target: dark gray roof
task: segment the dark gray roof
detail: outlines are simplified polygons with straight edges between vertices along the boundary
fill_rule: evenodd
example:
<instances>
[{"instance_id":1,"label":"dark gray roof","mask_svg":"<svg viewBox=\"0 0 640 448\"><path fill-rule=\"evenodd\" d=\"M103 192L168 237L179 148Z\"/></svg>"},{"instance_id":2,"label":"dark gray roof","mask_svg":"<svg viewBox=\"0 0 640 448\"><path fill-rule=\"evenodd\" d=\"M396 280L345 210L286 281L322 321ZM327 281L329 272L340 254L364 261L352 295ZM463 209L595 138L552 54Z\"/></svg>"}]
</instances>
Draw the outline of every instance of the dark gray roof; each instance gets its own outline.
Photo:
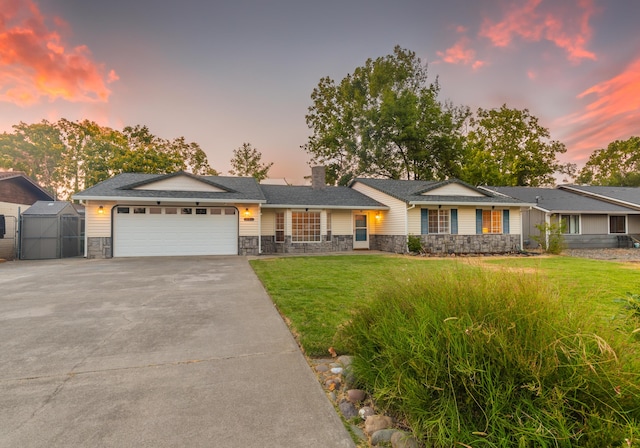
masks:
<instances>
[{"instance_id":1,"label":"dark gray roof","mask_svg":"<svg viewBox=\"0 0 640 448\"><path fill-rule=\"evenodd\" d=\"M261 185L265 197L267 201L266 207L276 207L280 206L287 207L317 207L336 208L357 209L361 208L374 209L388 209L388 207L361 193L348 187L340 187L328 186L322 189L314 189L308 186Z\"/></svg>"},{"instance_id":2,"label":"dark gray roof","mask_svg":"<svg viewBox=\"0 0 640 448\"><path fill-rule=\"evenodd\" d=\"M595 195L615 201L628 203L634 205L640 206L640 187L618 187L596 186L565 185L560 187L578 191L584 193L591 195Z\"/></svg>"},{"instance_id":3,"label":"dark gray roof","mask_svg":"<svg viewBox=\"0 0 640 448\"><path fill-rule=\"evenodd\" d=\"M165 198L169 199L214 200L218 202L224 202L241 201L264 202L265 200L259 185L255 179L250 177L202 176L195 176L188 173L180 172L168 175L132 173L124 173L107 180L74 195L74 199L152 199ZM150 190L134 189L147 184L179 175L186 175L202 181L208 184L224 190L224 192L200 191Z\"/></svg>"},{"instance_id":4,"label":"dark gray roof","mask_svg":"<svg viewBox=\"0 0 640 448\"><path fill-rule=\"evenodd\" d=\"M534 203L540 208L550 212L569 212L592 213L625 213L633 211L629 208L573 193L561 189L555 188L517 187L486 187L486 188L511 197L521 200L525 202Z\"/></svg>"},{"instance_id":5,"label":"dark gray roof","mask_svg":"<svg viewBox=\"0 0 640 448\"><path fill-rule=\"evenodd\" d=\"M78 215L77 211L70 202L62 201L36 201L33 205L23 212L23 215L59 215L63 210L67 214Z\"/></svg>"},{"instance_id":6,"label":"dark gray roof","mask_svg":"<svg viewBox=\"0 0 640 448\"><path fill-rule=\"evenodd\" d=\"M481 190L471 185L456 179L441 181L402 180L382 179L356 178L353 183L359 182L409 204L444 203L494 204L507 205L528 205L515 198L507 197L495 194L490 191ZM452 183L455 183L466 187L483 195L481 196L435 195L424 196L424 193Z\"/></svg>"}]
</instances>

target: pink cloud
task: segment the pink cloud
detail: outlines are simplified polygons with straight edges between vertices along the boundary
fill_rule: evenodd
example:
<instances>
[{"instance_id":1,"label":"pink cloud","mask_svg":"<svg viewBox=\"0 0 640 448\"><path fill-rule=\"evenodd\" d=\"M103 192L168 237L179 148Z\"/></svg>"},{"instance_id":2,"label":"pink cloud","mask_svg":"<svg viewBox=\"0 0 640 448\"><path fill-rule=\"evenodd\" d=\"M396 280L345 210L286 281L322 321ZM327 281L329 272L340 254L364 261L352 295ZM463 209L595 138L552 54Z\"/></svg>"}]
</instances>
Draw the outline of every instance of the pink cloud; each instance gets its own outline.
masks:
<instances>
[{"instance_id":1,"label":"pink cloud","mask_svg":"<svg viewBox=\"0 0 640 448\"><path fill-rule=\"evenodd\" d=\"M44 98L51 100L60 98L73 102L106 102L111 92L105 85L116 80L118 76L112 69L106 77L103 64L95 63L87 46L68 48L57 31L49 29L38 5L31 0L0 0L0 101L12 102L23 106L37 103ZM65 22L58 18L53 19L54 24L64 29L68 27Z\"/></svg>"},{"instance_id":2,"label":"pink cloud","mask_svg":"<svg viewBox=\"0 0 640 448\"><path fill-rule=\"evenodd\" d=\"M617 139L625 139L640 133L640 58L631 63L619 74L610 79L593 86L578 95L578 99L591 99L590 103L581 111L564 117L557 121L559 125L570 129L569 134L565 141L574 150L584 158L588 157L591 151L605 147L611 142Z\"/></svg>"},{"instance_id":3,"label":"pink cloud","mask_svg":"<svg viewBox=\"0 0 640 448\"><path fill-rule=\"evenodd\" d=\"M568 60L575 62L585 59L596 60L596 55L585 48L591 38L592 32L589 21L596 11L591 0L576 0L576 8L566 8L566 3L556 3L548 2L543 4L543 0L529 0L524 4L513 4L504 14L502 20L495 23L487 19L483 23L479 35L489 39L495 47L505 47L511 45L517 36L527 41L537 42L545 40L551 42L566 52Z\"/></svg>"},{"instance_id":4,"label":"pink cloud","mask_svg":"<svg viewBox=\"0 0 640 448\"><path fill-rule=\"evenodd\" d=\"M470 42L469 38L462 36L457 43L443 52L439 51L436 53L444 62L452 64L458 64L471 65L474 70L478 69L485 65L485 62L476 59L476 52L471 48L469 48Z\"/></svg>"}]
</instances>

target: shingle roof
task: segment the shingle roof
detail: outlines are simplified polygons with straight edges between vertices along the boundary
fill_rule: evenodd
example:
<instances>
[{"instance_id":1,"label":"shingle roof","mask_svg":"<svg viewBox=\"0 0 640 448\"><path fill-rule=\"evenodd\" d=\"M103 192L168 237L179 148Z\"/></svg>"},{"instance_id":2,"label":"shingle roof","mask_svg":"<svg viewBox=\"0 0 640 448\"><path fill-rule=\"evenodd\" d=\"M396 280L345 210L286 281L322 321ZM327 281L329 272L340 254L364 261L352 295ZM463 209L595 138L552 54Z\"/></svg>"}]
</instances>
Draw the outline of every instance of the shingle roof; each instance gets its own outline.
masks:
<instances>
[{"instance_id":1,"label":"shingle roof","mask_svg":"<svg viewBox=\"0 0 640 448\"><path fill-rule=\"evenodd\" d=\"M640 187L619 187L597 186L566 185L559 187L578 191L591 195L595 195L613 200L640 206Z\"/></svg>"},{"instance_id":2,"label":"shingle roof","mask_svg":"<svg viewBox=\"0 0 640 448\"><path fill-rule=\"evenodd\" d=\"M357 209L361 208L374 209L388 209L388 207L361 193L348 187L338 187L328 186L322 189L314 189L308 186L261 185L265 197L267 201L266 207L275 207L279 206L292 207L323 207Z\"/></svg>"},{"instance_id":3,"label":"shingle roof","mask_svg":"<svg viewBox=\"0 0 640 448\"><path fill-rule=\"evenodd\" d=\"M494 191L531 203L537 203L538 207L550 212L576 212L587 213L591 212L604 213L623 213L632 212L633 210L629 208L573 193L556 188L516 187L485 187Z\"/></svg>"},{"instance_id":4,"label":"shingle roof","mask_svg":"<svg viewBox=\"0 0 640 448\"><path fill-rule=\"evenodd\" d=\"M528 205L515 198L500 196L489 191L481 190L466 183L455 179L444 181L397 180L387 179L380 179L358 178L353 182L359 182L409 204L454 203L485 204L516 205ZM481 194L483 196L443 195L423 195L427 192L452 183L461 185Z\"/></svg>"},{"instance_id":5,"label":"shingle roof","mask_svg":"<svg viewBox=\"0 0 640 448\"><path fill-rule=\"evenodd\" d=\"M264 202L265 200L259 185L255 179L250 177L202 176L194 176L187 173L175 173L171 175L131 173L124 173L104 181L74 195L74 199L105 199L109 198L118 199L184 199L220 202ZM181 174L199 179L210 185L215 186L226 191L222 192L206 191L145 190L133 188Z\"/></svg>"},{"instance_id":6,"label":"shingle roof","mask_svg":"<svg viewBox=\"0 0 640 448\"><path fill-rule=\"evenodd\" d=\"M70 202L62 201L37 201L30 207L23 212L24 215L57 215L66 208L69 208L69 214L77 214L77 211Z\"/></svg>"}]
</instances>

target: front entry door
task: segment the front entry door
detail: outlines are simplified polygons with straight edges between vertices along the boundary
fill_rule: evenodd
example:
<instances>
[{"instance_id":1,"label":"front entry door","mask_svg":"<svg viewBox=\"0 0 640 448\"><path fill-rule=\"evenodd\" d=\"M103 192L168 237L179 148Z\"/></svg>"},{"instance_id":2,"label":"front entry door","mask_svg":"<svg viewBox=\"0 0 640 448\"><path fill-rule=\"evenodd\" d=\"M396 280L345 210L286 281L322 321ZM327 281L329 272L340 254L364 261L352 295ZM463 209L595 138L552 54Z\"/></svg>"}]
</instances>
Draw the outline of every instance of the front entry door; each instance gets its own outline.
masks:
<instances>
[{"instance_id":1,"label":"front entry door","mask_svg":"<svg viewBox=\"0 0 640 448\"><path fill-rule=\"evenodd\" d=\"M367 224L367 214L354 214L354 238L353 249L369 249L369 244Z\"/></svg>"}]
</instances>

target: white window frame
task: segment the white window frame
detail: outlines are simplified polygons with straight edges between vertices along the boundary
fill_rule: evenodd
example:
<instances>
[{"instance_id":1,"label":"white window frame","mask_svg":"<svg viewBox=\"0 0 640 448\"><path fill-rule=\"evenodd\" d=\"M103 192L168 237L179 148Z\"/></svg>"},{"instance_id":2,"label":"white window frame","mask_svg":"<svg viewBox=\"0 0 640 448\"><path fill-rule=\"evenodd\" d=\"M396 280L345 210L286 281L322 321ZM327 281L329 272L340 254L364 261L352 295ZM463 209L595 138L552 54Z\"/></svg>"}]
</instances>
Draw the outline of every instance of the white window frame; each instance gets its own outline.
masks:
<instances>
[{"instance_id":1,"label":"white window frame","mask_svg":"<svg viewBox=\"0 0 640 448\"><path fill-rule=\"evenodd\" d=\"M451 218L449 209L429 209L428 214L428 220L427 224L428 234L450 234L451 224ZM436 222L433 228L431 222L433 216Z\"/></svg>"},{"instance_id":2,"label":"white window frame","mask_svg":"<svg viewBox=\"0 0 640 448\"><path fill-rule=\"evenodd\" d=\"M292 211L292 217L291 234L292 242L297 243L317 243L321 242L321 213L318 209L317 211Z\"/></svg>"}]
</instances>

